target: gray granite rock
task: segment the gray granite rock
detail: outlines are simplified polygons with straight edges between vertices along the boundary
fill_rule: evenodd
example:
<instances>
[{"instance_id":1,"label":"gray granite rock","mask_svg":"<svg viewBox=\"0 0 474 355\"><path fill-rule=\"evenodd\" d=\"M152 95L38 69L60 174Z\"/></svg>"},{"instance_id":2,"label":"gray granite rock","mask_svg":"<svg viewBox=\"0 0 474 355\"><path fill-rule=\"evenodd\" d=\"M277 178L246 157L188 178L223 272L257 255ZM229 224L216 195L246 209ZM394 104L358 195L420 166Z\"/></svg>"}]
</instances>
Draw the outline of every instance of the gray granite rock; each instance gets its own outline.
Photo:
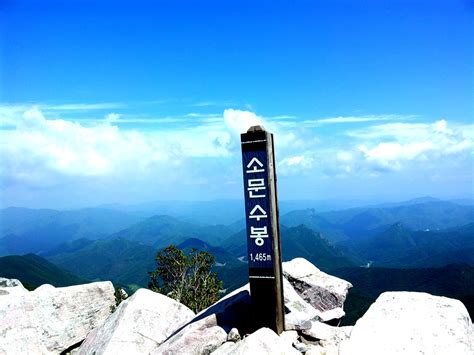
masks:
<instances>
[{"instance_id":1,"label":"gray granite rock","mask_svg":"<svg viewBox=\"0 0 474 355\"><path fill-rule=\"evenodd\" d=\"M329 275L321 271L315 266L305 259L301 258L296 258L288 262L283 263L283 273L285 277L291 284L301 298L312 306L322 314L322 320L327 321L331 319L336 319L343 316L343 304L346 298L348 290L352 285L348 282L339 278Z\"/></svg>"},{"instance_id":2,"label":"gray granite rock","mask_svg":"<svg viewBox=\"0 0 474 355\"><path fill-rule=\"evenodd\" d=\"M333 343L338 344L343 340L349 338L351 332L353 327L352 326L338 327L334 327L327 324L315 321L311 321L311 328L302 331L302 334L307 335L313 338Z\"/></svg>"},{"instance_id":3,"label":"gray granite rock","mask_svg":"<svg viewBox=\"0 0 474 355\"><path fill-rule=\"evenodd\" d=\"M93 330L87 337L79 349L79 354L117 354L122 353L131 354L148 353L167 339L172 333L192 319L195 315L190 309L178 302L161 294L153 292L147 289L139 289L128 299L123 301L103 325Z\"/></svg>"},{"instance_id":4,"label":"gray granite rock","mask_svg":"<svg viewBox=\"0 0 474 355\"><path fill-rule=\"evenodd\" d=\"M115 302L113 286L111 282L97 282L88 284L61 288L43 287L31 292L26 292L20 295L5 295L0 297L0 354L23 354L30 353L34 354L59 353L83 340L91 330L101 325L110 314L110 308Z\"/></svg>"},{"instance_id":5,"label":"gray granite rock","mask_svg":"<svg viewBox=\"0 0 474 355\"><path fill-rule=\"evenodd\" d=\"M273 331L268 328L260 328L260 329L246 337L241 341L231 346L226 345L224 348L219 348L212 354L219 355L236 355L259 354L289 354L300 355L299 351L292 347L291 343L288 343L285 339L280 337Z\"/></svg>"},{"instance_id":6,"label":"gray granite rock","mask_svg":"<svg viewBox=\"0 0 474 355\"><path fill-rule=\"evenodd\" d=\"M11 295L19 295L24 294L29 292L22 284L19 280L15 279L11 279L3 278L0 277L0 296Z\"/></svg>"},{"instance_id":7,"label":"gray granite rock","mask_svg":"<svg viewBox=\"0 0 474 355\"><path fill-rule=\"evenodd\" d=\"M433 296L426 293L408 292L386 292L380 296L353 328L349 339L342 342L340 348L340 355L365 354L460 354L470 355L474 354L473 324L466 308L460 301L444 297Z\"/></svg>"},{"instance_id":8,"label":"gray granite rock","mask_svg":"<svg viewBox=\"0 0 474 355\"><path fill-rule=\"evenodd\" d=\"M237 328L232 328L228 334L227 335L227 341L237 342L237 341L241 340L241 337Z\"/></svg>"},{"instance_id":9,"label":"gray granite rock","mask_svg":"<svg viewBox=\"0 0 474 355\"><path fill-rule=\"evenodd\" d=\"M227 333L223 328L217 325L216 314L211 314L211 315L189 323L184 327L170 337L164 342L153 350L151 354L190 354L188 355L208 354L220 347L227 339Z\"/></svg>"}]
</instances>

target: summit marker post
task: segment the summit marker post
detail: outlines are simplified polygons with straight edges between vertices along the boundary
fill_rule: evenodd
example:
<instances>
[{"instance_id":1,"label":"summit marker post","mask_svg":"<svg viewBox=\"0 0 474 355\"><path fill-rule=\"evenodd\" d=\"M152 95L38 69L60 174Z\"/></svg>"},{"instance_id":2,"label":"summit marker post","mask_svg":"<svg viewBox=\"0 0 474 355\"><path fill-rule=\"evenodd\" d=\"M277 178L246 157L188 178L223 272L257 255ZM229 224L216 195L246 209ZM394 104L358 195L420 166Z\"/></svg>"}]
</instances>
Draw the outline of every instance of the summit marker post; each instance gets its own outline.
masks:
<instances>
[{"instance_id":1,"label":"summit marker post","mask_svg":"<svg viewBox=\"0 0 474 355\"><path fill-rule=\"evenodd\" d=\"M260 126L254 126L241 136L246 221L249 273L249 278L254 324L259 327L269 327L279 334L284 330L284 305L280 237L275 165L273 135Z\"/></svg>"}]
</instances>

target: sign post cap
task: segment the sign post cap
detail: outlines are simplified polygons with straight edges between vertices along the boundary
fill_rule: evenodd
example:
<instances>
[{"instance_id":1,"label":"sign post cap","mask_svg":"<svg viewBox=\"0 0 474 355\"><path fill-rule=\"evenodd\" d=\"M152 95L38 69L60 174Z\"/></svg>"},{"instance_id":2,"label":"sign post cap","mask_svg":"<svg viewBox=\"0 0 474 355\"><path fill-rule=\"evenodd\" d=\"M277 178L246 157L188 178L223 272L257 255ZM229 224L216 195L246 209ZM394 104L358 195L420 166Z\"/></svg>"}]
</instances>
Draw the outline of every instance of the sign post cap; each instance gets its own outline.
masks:
<instances>
[{"instance_id":1,"label":"sign post cap","mask_svg":"<svg viewBox=\"0 0 474 355\"><path fill-rule=\"evenodd\" d=\"M247 131L247 133L262 131L266 131L264 127L259 125L255 125L257 126L251 126Z\"/></svg>"}]
</instances>

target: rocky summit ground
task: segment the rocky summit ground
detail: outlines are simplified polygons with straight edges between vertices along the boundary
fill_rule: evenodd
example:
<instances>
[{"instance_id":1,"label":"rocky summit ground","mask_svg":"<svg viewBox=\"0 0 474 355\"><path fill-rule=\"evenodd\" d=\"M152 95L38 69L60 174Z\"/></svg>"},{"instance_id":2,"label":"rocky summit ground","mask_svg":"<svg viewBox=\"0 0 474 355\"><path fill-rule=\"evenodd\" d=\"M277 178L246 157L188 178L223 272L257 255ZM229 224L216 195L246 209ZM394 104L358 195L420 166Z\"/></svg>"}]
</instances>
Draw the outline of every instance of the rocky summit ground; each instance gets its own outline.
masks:
<instances>
[{"instance_id":1,"label":"rocky summit ground","mask_svg":"<svg viewBox=\"0 0 474 355\"><path fill-rule=\"evenodd\" d=\"M33 291L27 291L18 280L0 278L0 354L46 354L55 353L92 354L325 354L357 355L362 354L474 354L474 327L465 306L458 300L414 292L387 292L382 294L355 326L339 327L338 322L344 315L343 306L351 283L327 274L303 258L297 258L284 264L285 331L279 335L267 328L253 329L249 285L241 287L197 315L185 306L163 295L141 288L114 310L114 289L110 281L60 288L44 285Z\"/></svg>"}]
</instances>

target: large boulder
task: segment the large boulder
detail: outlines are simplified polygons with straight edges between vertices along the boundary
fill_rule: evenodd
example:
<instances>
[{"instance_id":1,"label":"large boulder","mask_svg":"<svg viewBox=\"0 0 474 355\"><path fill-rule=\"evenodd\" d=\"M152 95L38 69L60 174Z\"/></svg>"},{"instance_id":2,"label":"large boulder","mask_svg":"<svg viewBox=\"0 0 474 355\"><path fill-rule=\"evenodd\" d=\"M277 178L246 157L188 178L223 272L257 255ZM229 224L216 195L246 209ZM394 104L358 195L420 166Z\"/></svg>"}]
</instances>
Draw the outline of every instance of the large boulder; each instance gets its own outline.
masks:
<instances>
[{"instance_id":1,"label":"large boulder","mask_svg":"<svg viewBox=\"0 0 474 355\"><path fill-rule=\"evenodd\" d=\"M279 336L272 330L268 328L260 328L260 329L246 337L242 341L235 343L227 343L222 347L211 353L214 355L232 355L261 354L289 354L300 355L301 353L293 347L291 343L284 338Z\"/></svg>"},{"instance_id":2,"label":"large boulder","mask_svg":"<svg viewBox=\"0 0 474 355\"><path fill-rule=\"evenodd\" d=\"M474 354L473 324L465 307L460 301L444 297L434 296L425 293L409 292L386 292L380 296L353 328L349 339L341 343L340 354L437 354Z\"/></svg>"},{"instance_id":3,"label":"large boulder","mask_svg":"<svg viewBox=\"0 0 474 355\"><path fill-rule=\"evenodd\" d=\"M249 320L251 316L249 283L227 295L211 306L197 314L193 320L170 337L158 347L154 349L152 353L157 354L208 354L219 347L226 342L229 333L234 327L244 335L251 326Z\"/></svg>"},{"instance_id":4,"label":"large boulder","mask_svg":"<svg viewBox=\"0 0 474 355\"><path fill-rule=\"evenodd\" d=\"M131 354L148 353L164 341L175 331L193 318L194 314L190 309L178 302L161 294L145 289L138 289L133 296L121 303L116 310L103 325L93 330L87 337L79 349L79 354L115 354L122 353Z\"/></svg>"},{"instance_id":5,"label":"large boulder","mask_svg":"<svg viewBox=\"0 0 474 355\"><path fill-rule=\"evenodd\" d=\"M19 280L15 279L9 279L0 277L0 296L9 295L19 295L23 294L28 293L28 291L22 284Z\"/></svg>"},{"instance_id":6,"label":"large boulder","mask_svg":"<svg viewBox=\"0 0 474 355\"><path fill-rule=\"evenodd\" d=\"M297 330L310 329L312 320L318 320L324 322L331 321L329 320L342 318L345 314L341 306L333 309L322 312L316 309L309 303L304 300L297 292L286 278L283 279L284 293L284 302L287 312L285 315L285 330Z\"/></svg>"},{"instance_id":7,"label":"large boulder","mask_svg":"<svg viewBox=\"0 0 474 355\"><path fill-rule=\"evenodd\" d=\"M59 353L82 341L91 330L101 325L110 314L110 307L115 304L114 288L111 282L98 282L89 284L60 288L55 288L49 285L41 287L34 291L15 295L5 295L0 297L0 354L33 353L37 354L52 353Z\"/></svg>"},{"instance_id":8,"label":"large boulder","mask_svg":"<svg viewBox=\"0 0 474 355\"><path fill-rule=\"evenodd\" d=\"M193 355L208 354L210 353L222 345L227 339L227 334L225 330L218 325L217 319L215 314L212 314L207 317L192 321L169 338L163 343L151 352L153 354L166 354L170 355L175 354L184 354Z\"/></svg>"},{"instance_id":9,"label":"large boulder","mask_svg":"<svg viewBox=\"0 0 474 355\"><path fill-rule=\"evenodd\" d=\"M351 283L344 280L327 274L323 272L304 258L296 258L288 262L283 262L283 275L290 283L300 297L319 312L318 320L325 321L341 318L345 314L343 310L343 305L350 287L352 287Z\"/></svg>"}]
</instances>

